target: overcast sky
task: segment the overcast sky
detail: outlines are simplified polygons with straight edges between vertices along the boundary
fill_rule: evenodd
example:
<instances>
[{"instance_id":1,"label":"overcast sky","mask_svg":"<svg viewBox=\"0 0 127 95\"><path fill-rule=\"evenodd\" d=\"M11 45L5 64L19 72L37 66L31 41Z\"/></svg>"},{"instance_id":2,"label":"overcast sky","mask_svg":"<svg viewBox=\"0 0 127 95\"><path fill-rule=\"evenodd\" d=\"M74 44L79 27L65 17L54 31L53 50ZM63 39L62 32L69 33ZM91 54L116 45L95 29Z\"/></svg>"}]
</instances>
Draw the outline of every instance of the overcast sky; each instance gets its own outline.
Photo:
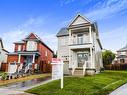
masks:
<instances>
[{"instance_id":1,"label":"overcast sky","mask_svg":"<svg viewBox=\"0 0 127 95\"><path fill-rule=\"evenodd\" d=\"M88 18L92 21L96 21L98 23L100 38L103 48L108 49L115 51L123 47L127 44L127 0L0 0L0 36L3 40L5 49L6 49L11 52L13 51L13 42L18 41L22 39L31 32L37 33L36 34L40 37L41 37L44 42L53 50L57 50L57 42L56 33L61 29L59 28L65 27L68 25L72 18L74 18L77 13L80 13Z\"/></svg>"}]
</instances>

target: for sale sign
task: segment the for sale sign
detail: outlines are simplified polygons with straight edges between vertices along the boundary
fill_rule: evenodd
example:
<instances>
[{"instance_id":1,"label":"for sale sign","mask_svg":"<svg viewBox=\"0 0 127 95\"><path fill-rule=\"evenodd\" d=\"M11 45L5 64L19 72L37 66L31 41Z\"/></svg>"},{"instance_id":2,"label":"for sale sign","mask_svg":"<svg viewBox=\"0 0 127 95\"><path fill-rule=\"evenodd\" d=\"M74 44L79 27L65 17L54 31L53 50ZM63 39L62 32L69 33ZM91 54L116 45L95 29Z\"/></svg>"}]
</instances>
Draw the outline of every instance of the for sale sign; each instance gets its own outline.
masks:
<instances>
[{"instance_id":1,"label":"for sale sign","mask_svg":"<svg viewBox=\"0 0 127 95\"><path fill-rule=\"evenodd\" d=\"M51 65L52 63L52 79L54 80L61 79L61 88L63 88L63 61L61 59L53 58L52 61Z\"/></svg>"}]
</instances>

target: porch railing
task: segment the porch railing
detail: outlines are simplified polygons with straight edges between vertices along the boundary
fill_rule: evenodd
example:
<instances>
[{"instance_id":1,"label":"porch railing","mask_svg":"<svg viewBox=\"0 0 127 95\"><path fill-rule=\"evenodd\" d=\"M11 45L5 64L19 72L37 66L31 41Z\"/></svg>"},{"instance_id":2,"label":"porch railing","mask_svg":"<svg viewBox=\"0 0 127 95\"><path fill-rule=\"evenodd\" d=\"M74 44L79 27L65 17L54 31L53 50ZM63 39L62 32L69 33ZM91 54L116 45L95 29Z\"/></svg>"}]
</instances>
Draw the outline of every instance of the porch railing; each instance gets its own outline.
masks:
<instances>
[{"instance_id":1,"label":"porch railing","mask_svg":"<svg viewBox=\"0 0 127 95\"><path fill-rule=\"evenodd\" d=\"M88 43L90 42L90 39L88 38L84 38L80 39L71 37L69 39L69 45L72 45L77 44L75 45Z\"/></svg>"},{"instance_id":2,"label":"porch railing","mask_svg":"<svg viewBox=\"0 0 127 95\"><path fill-rule=\"evenodd\" d=\"M86 61L86 68L91 68L91 61Z\"/></svg>"},{"instance_id":3,"label":"porch railing","mask_svg":"<svg viewBox=\"0 0 127 95\"><path fill-rule=\"evenodd\" d=\"M86 60L83 65L83 75L85 75L86 68L87 62Z\"/></svg>"},{"instance_id":4,"label":"porch railing","mask_svg":"<svg viewBox=\"0 0 127 95\"><path fill-rule=\"evenodd\" d=\"M18 73L22 70L23 64L24 63L20 63L19 67L18 68Z\"/></svg>"},{"instance_id":5,"label":"porch railing","mask_svg":"<svg viewBox=\"0 0 127 95\"><path fill-rule=\"evenodd\" d=\"M27 71L31 69L31 67L32 63L28 63L28 64L25 68L25 73L27 73Z\"/></svg>"},{"instance_id":6,"label":"porch railing","mask_svg":"<svg viewBox=\"0 0 127 95\"><path fill-rule=\"evenodd\" d=\"M72 70L72 75L74 75L74 72L76 68L76 61L73 61Z\"/></svg>"}]
</instances>

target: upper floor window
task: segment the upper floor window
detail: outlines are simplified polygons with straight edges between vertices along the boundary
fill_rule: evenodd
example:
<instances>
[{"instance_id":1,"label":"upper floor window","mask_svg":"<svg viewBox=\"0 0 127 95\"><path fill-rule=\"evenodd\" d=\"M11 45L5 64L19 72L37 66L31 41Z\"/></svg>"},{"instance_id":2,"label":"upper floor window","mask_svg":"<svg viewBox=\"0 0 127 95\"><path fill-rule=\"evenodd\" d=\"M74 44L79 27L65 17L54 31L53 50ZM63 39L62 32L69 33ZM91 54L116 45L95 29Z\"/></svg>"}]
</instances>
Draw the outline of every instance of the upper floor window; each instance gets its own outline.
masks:
<instances>
[{"instance_id":1,"label":"upper floor window","mask_svg":"<svg viewBox=\"0 0 127 95\"><path fill-rule=\"evenodd\" d=\"M61 39L61 46L67 45L66 44L66 40L65 39Z\"/></svg>"},{"instance_id":2,"label":"upper floor window","mask_svg":"<svg viewBox=\"0 0 127 95\"><path fill-rule=\"evenodd\" d=\"M21 45L18 45L18 51L21 51Z\"/></svg>"},{"instance_id":3,"label":"upper floor window","mask_svg":"<svg viewBox=\"0 0 127 95\"><path fill-rule=\"evenodd\" d=\"M37 49L37 42L33 41L28 41L27 44L27 51L36 51Z\"/></svg>"},{"instance_id":4,"label":"upper floor window","mask_svg":"<svg viewBox=\"0 0 127 95\"><path fill-rule=\"evenodd\" d=\"M46 50L45 52L45 56L48 56L48 52Z\"/></svg>"},{"instance_id":5,"label":"upper floor window","mask_svg":"<svg viewBox=\"0 0 127 95\"><path fill-rule=\"evenodd\" d=\"M126 55L126 52L120 52L120 55Z\"/></svg>"},{"instance_id":6,"label":"upper floor window","mask_svg":"<svg viewBox=\"0 0 127 95\"><path fill-rule=\"evenodd\" d=\"M77 44L83 44L83 34L78 34L77 37Z\"/></svg>"}]
</instances>

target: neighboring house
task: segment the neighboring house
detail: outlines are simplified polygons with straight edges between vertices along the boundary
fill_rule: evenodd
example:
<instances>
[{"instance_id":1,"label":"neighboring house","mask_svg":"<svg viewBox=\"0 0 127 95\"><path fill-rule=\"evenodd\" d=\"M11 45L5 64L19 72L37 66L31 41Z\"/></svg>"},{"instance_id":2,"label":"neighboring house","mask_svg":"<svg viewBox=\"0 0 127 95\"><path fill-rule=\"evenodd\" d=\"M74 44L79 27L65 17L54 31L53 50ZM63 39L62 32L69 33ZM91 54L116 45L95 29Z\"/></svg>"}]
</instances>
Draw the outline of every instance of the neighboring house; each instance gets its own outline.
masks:
<instances>
[{"instance_id":1,"label":"neighboring house","mask_svg":"<svg viewBox=\"0 0 127 95\"><path fill-rule=\"evenodd\" d=\"M53 55L53 51L39 38L36 34L32 33L30 33L29 36L28 36L24 39L18 42L13 43L15 44L15 48L13 53L8 53L8 57L7 61L9 65L8 66L8 72L9 72L13 73L18 72L18 73L22 71L23 73L27 73L28 71L32 71L47 72L51 72L51 65L50 65Z\"/></svg>"},{"instance_id":2,"label":"neighboring house","mask_svg":"<svg viewBox=\"0 0 127 95\"><path fill-rule=\"evenodd\" d=\"M102 59L102 47L99 39L98 28L96 23L93 23L86 18L80 15L77 15L68 26L68 27L63 28L58 32L56 36L57 36L58 40L58 58L61 58L64 62L64 74L77 75L86 75L84 74L92 75L96 73L100 72L101 68L103 68Z\"/></svg>"},{"instance_id":3,"label":"neighboring house","mask_svg":"<svg viewBox=\"0 0 127 95\"><path fill-rule=\"evenodd\" d=\"M7 55L8 51L4 49L3 43L1 37L0 39L0 68L1 70L1 65L2 63L6 63L7 61Z\"/></svg>"},{"instance_id":4,"label":"neighboring house","mask_svg":"<svg viewBox=\"0 0 127 95\"><path fill-rule=\"evenodd\" d=\"M116 56L117 60L117 63L127 63L127 44L126 46L117 51L117 58Z\"/></svg>"}]
</instances>

